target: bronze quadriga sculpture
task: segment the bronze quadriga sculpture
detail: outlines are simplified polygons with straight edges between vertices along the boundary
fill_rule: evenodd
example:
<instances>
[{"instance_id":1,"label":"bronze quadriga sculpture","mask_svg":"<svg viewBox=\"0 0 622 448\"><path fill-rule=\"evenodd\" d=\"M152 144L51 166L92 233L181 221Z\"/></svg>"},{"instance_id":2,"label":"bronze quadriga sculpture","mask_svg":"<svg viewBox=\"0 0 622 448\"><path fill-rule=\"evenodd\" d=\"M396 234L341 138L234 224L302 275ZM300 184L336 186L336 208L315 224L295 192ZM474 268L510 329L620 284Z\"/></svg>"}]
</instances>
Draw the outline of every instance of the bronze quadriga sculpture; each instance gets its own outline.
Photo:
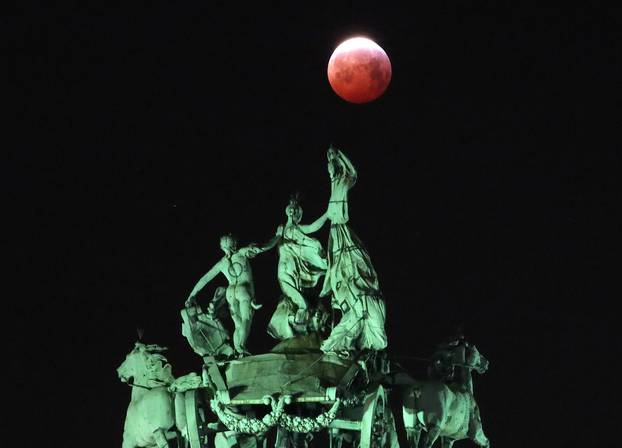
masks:
<instances>
[{"instance_id":1,"label":"bronze quadriga sculpture","mask_svg":"<svg viewBox=\"0 0 622 448\"><path fill-rule=\"evenodd\" d=\"M181 446L194 448L267 447L305 447L320 439L332 447L395 448L401 445L431 447L437 440L448 448L457 440L469 438L481 446L490 446L481 426L478 407L473 397L471 370L484 374L489 362L461 337L439 347L430 359L430 378L419 380L396 368L388 357L385 327L385 303L370 255L349 225L349 192L357 180L357 171L343 152L331 146L327 153L331 193L325 213L310 224L302 224L302 207L294 196L285 209L285 223L278 226L274 236L264 245L251 244L239 249L236 238L228 234L219 239L223 255L197 283L182 308L182 333L203 362L202 372L175 379L160 347L138 342L118 370L119 377L133 387L125 424L123 448ZM251 259L275 247L278 251L277 279L283 293L267 326L267 333L279 341L269 353L251 355L246 348L254 313L260 306L256 301ZM216 288L212 301L203 306L197 302L197 294L221 274L226 278L226 286ZM326 245L310 235L329 222L331 227ZM329 323L331 306L341 314L340 320ZM233 337L226 328L226 309L233 324ZM313 296L314 287L322 285L318 298ZM394 415L396 401L400 412Z\"/></svg>"}]
</instances>

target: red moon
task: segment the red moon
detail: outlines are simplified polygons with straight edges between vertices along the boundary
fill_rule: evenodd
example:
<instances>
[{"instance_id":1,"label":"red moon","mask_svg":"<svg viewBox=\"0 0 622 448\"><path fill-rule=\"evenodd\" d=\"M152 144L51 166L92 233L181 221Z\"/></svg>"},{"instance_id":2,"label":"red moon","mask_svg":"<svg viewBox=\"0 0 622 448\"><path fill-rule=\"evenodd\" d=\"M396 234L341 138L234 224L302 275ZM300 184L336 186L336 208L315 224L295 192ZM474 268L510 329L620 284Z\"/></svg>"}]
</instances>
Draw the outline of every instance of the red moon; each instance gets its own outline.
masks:
<instances>
[{"instance_id":1,"label":"red moon","mask_svg":"<svg viewBox=\"0 0 622 448\"><path fill-rule=\"evenodd\" d=\"M347 40L340 44L334 51L329 61L327 71L329 82L335 93L348 102L360 104L375 100L384 93L390 83L392 72L390 60L384 50L372 40L362 37L356 37Z\"/></svg>"}]
</instances>

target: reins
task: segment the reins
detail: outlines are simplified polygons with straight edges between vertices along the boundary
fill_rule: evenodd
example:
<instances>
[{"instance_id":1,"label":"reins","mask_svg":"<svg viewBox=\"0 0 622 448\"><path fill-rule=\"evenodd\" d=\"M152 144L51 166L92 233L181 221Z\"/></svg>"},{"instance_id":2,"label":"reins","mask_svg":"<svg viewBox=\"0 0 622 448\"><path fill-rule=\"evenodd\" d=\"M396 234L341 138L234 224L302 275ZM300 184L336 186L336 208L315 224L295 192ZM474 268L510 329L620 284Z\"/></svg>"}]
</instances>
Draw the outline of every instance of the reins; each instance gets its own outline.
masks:
<instances>
[{"instance_id":1,"label":"reins","mask_svg":"<svg viewBox=\"0 0 622 448\"><path fill-rule=\"evenodd\" d=\"M148 390L152 390L156 387L163 387L166 383L163 381L156 379L151 379L151 381L159 382L162 383L162 386L157 386L151 387L133 383L127 382L126 383L129 387L133 387L140 388Z\"/></svg>"}]
</instances>

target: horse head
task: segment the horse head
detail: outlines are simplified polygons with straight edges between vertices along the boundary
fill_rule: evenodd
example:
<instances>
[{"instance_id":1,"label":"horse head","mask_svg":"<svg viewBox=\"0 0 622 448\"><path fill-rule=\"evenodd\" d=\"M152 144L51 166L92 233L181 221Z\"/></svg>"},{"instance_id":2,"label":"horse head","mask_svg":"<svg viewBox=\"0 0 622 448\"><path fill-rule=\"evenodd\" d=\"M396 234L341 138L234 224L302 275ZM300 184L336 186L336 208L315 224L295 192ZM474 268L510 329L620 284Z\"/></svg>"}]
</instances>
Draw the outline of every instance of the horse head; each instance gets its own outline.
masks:
<instances>
[{"instance_id":1,"label":"horse head","mask_svg":"<svg viewBox=\"0 0 622 448\"><path fill-rule=\"evenodd\" d=\"M453 342L445 345L433 355L433 363L431 368L438 372L442 373L453 372L454 367L470 370L474 370L480 374L485 373L489 366L489 362L478 350L475 346L463 340L457 342Z\"/></svg>"},{"instance_id":2,"label":"horse head","mask_svg":"<svg viewBox=\"0 0 622 448\"><path fill-rule=\"evenodd\" d=\"M166 358L160 353L168 349L154 344L147 345L137 341L132 351L127 355L125 360L117 369L117 373L121 381L145 387L156 387L171 384L174 380L171 365L168 363Z\"/></svg>"},{"instance_id":3,"label":"horse head","mask_svg":"<svg viewBox=\"0 0 622 448\"><path fill-rule=\"evenodd\" d=\"M488 370L489 364L488 359L483 356L478 350L475 345L469 344L465 344L463 355L464 359L463 361L466 368L472 369L476 371L480 374L484 373Z\"/></svg>"}]
</instances>

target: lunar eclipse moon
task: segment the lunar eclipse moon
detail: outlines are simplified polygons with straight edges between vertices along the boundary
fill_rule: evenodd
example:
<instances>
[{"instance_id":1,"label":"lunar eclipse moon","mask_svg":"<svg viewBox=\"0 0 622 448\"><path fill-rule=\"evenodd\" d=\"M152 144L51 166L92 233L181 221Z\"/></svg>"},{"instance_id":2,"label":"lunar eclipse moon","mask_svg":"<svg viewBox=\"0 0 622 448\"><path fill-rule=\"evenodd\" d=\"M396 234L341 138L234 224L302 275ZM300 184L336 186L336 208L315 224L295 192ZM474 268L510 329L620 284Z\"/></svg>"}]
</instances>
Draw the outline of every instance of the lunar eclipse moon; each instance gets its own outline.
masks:
<instances>
[{"instance_id":1,"label":"lunar eclipse moon","mask_svg":"<svg viewBox=\"0 0 622 448\"><path fill-rule=\"evenodd\" d=\"M354 37L343 42L335 49L329 61L327 71L329 82L336 94L348 102L359 104L365 103L375 100L383 94L390 83L392 72L390 61L385 51L373 41L364 37Z\"/></svg>"}]
</instances>

